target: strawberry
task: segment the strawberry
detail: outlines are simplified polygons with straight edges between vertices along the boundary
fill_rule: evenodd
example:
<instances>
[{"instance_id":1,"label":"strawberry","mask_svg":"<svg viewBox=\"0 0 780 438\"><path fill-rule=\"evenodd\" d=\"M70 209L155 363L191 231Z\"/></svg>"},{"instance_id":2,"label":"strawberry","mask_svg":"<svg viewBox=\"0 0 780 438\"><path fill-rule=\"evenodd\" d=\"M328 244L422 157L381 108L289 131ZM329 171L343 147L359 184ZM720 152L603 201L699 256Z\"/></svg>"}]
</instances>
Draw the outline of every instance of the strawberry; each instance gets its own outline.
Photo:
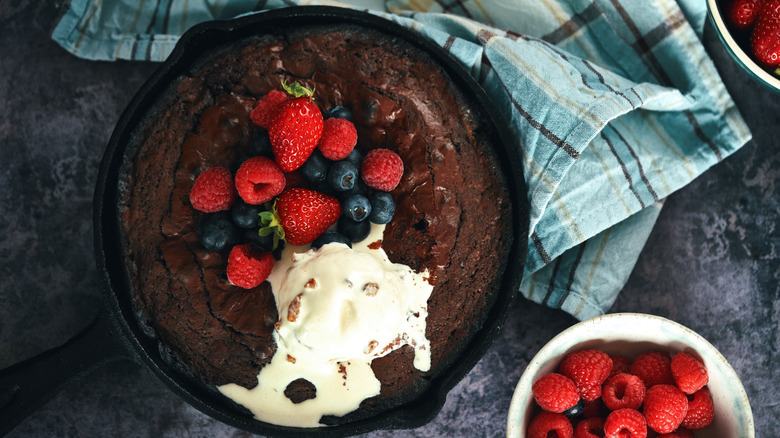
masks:
<instances>
[{"instance_id":1,"label":"strawberry","mask_svg":"<svg viewBox=\"0 0 780 438\"><path fill-rule=\"evenodd\" d=\"M260 214L261 222L260 236L274 234L274 240L282 239L293 245L303 245L312 242L336 222L341 213L341 206L337 199L319 192L303 188L290 188L283 192L275 201L272 212L264 212Z\"/></svg>"},{"instance_id":2,"label":"strawberry","mask_svg":"<svg viewBox=\"0 0 780 438\"><path fill-rule=\"evenodd\" d=\"M763 5L760 10L755 26L751 35L751 47L754 55L759 63L767 67L772 68L780 67L780 0L768 0Z\"/></svg>"},{"instance_id":3,"label":"strawberry","mask_svg":"<svg viewBox=\"0 0 780 438\"><path fill-rule=\"evenodd\" d=\"M300 167L308 158L317 145L321 137L324 123L322 114L318 107L313 103L313 91L297 83L289 85L282 81L283 88L295 98L279 104L274 109L274 113L268 124L268 131L273 153L277 163L283 171L290 172Z\"/></svg>"},{"instance_id":4,"label":"strawberry","mask_svg":"<svg viewBox=\"0 0 780 438\"><path fill-rule=\"evenodd\" d=\"M726 12L726 17L729 23L735 28L739 30L748 30L755 22L761 7L765 0L733 0L728 6Z\"/></svg>"}]
</instances>

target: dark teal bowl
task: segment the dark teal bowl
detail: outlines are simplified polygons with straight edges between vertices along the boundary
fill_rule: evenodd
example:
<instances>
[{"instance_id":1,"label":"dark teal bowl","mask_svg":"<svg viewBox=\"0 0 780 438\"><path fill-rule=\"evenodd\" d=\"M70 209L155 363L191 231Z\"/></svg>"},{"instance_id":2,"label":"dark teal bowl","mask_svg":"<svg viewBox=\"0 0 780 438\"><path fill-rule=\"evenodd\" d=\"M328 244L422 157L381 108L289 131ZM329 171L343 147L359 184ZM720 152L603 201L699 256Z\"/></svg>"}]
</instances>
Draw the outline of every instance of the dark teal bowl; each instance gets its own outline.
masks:
<instances>
[{"instance_id":1,"label":"dark teal bowl","mask_svg":"<svg viewBox=\"0 0 780 438\"><path fill-rule=\"evenodd\" d=\"M776 93L780 94L780 69L774 74L760 66L751 57L738 43L740 37L732 33L724 19L723 10L720 0L707 0L708 16L720 40L732 58L743 71L754 80Z\"/></svg>"}]
</instances>

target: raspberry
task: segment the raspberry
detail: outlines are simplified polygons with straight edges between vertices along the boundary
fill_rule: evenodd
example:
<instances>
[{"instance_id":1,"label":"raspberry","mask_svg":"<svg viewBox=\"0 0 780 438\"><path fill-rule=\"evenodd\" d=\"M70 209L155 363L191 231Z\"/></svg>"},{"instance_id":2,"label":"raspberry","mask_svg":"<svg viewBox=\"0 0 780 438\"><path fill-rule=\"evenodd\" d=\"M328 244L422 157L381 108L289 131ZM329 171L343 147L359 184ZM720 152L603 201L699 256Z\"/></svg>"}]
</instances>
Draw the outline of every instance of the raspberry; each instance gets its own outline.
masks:
<instances>
[{"instance_id":1,"label":"raspberry","mask_svg":"<svg viewBox=\"0 0 780 438\"><path fill-rule=\"evenodd\" d=\"M631 361L627 357L618 355L609 355L613 363L609 378L618 374L623 373L631 373L629 372Z\"/></svg>"},{"instance_id":2,"label":"raspberry","mask_svg":"<svg viewBox=\"0 0 780 438\"><path fill-rule=\"evenodd\" d=\"M325 120L322 135L318 144L318 147L324 157L334 161L338 161L346 158L354 148L357 142L358 136L355 126L349 120L341 118L330 118Z\"/></svg>"},{"instance_id":3,"label":"raspberry","mask_svg":"<svg viewBox=\"0 0 780 438\"><path fill-rule=\"evenodd\" d=\"M682 422L682 426L691 430L697 430L702 429L710 425L714 418L714 408L712 398L708 389L704 388L694 393L691 400L688 401L688 410Z\"/></svg>"},{"instance_id":4,"label":"raspberry","mask_svg":"<svg viewBox=\"0 0 780 438\"><path fill-rule=\"evenodd\" d=\"M631 365L630 369L630 373L640 378L648 389L655 385L662 384L675 385L671 370L671 360L668 354L655 351L642 354L635 359Z\"/></svg>"},{"instance_id":5,"label":"raspberry","mask_svg":"<svg viewBox=\"0 0 780 438\"><path fill-rule=\"evenodd\" d=\"M270 123L271 118L275 113L274 109L280 104L288 100L288 94L279 90L272 90L258 100L254 108L250 113L250 118L254 124L267 129Z\"/></svg>"},{"instance_id":6,"label":"raspberry","mask_svg":"<svg viewBox=\"0 0 780 438\"><path fill-rule=\"evenodd\" d=\"M534 398L539 406L546 411L558 413L562 413L575 406L579 400L579 396L575 384L569 378L557 373L549 373L537 380L532 386L532 391Z\"/></svg>"},{"instance_id":7,"label":"raspberry","mask_svg":"<svg viewBox=\"0 0 780 438\"><path fill-rule=\"evenodd\" d=\"M652 387L647 391L643 410L648 426L658 433L670 433L679 427L685 417L688 410L688 401L686 396L680 389L673 385L661 384Z\"/></svg>"},{"instance_id":8,"label":"raspberry","mask_svg":"<svg viewBox=\"0 0 780 438\"><path fill-rule=\"evenodd\" d=\"M602 416L604 406L601 398L597 398L596 400L588 401L584 401L584 405L583 416L587 418L588 417L593 417Z\"/></svg>"},{"instance_id":9,"label":"raspberry","mask_svg":"<svg viewBox=\"0 0 780 438\"><path fill-rule=\"evenodd\" d=\"M658 438L694 438L693 433L689 430L681 427L671 433L659 435Z\"/></svg>"},{"instance_id":10,"label":"raspberry","mask_svg":"<svg viewBox=\"0 0 780 438\"><path fill-rule=\"evenodd\" d=\"M580 421L577 425L574 431L574 438L599 438L603 436L604 419L597 417L591 417Z\"/></svg>"},{"instance_id":11,"label":"raspberry","mask_svg":"<svg viewBox=\"0 0 780 438\"><path fill-rule=\"evenodd\" d=\"M365 155L360 171L364 182L370 187L377 190L389 192L396 188L403 174L404 167L403 162L397 154L387 149L373 149Z\"/></svg>"},{"instance_id":12,"label":"raspberry","mask_svg":"<svg viewBox=\"0 0 780 438\"><path fill-rule=\"evenodd\" d=\"M607 354L597 350L591 349L568 354L561 363L560 370L562 374L572 379L577 386L580 396L587 401L591 401L600 397L601 393L601 385L608 377L612 368L612 361Z\"/></svg>"},{"instance_id":13,"label":"raspberry","mask_svg":"<svg viewBox=\"0 0 780 438\"><path fill-rule=\"evenodd\" d=\"M233 247L228 257L227 270L227 275L228 279L232 284L246 289L250 289L259 286L270 274L274 263L274 259L272 253L261 253L253 249L252 244L241 244Z\"/></svg>"},{"instance_id":14,"label":"raspberry","mask_svg":"<svg viewBox=\"0 0 780 438\"><path fill-rule=\"evenodd\" d=\"M243 162L236 173L235 185L239 195L245 202L249 204L258 205L268 201L283 191L286 184L285 175L274 161L266 157L258 156L249 159Z\"/></svg>"},{"instance_id":15,"label":"raspberry","mask_svg":"<svg viewBox=\"0 0 780 438\"><path fill-rule=\"evenodd\" d=\"M646 390L643 381L633 374L621 373L610 378L604 385L602 389L602 399L609 410L615 410L623 408L638 409L644 401Z\"/></svg>"},{"instance_id":16,"label":"raspberry","mask_svg":"<svg viewBox=\"0 0 780 438\"><path fill-rule=\"evenodd\" d=\"M623 408L611 412L604 421L604 434L605 438L647 438L647 425L645 419L641 413L633 409Z\"/></svg>"},{"instance_id":17,"label":"raspberry","mask_svg":"<svg viewBox=\"0 0 780 438\"><path fill-rule=\"evenodd\" d=\"M697 359L685 353L681 352L673 357L671 361L671 371L674 379L678 387L686 394L692 394L704 387L708 382L708 374L704 365Z\"/></svg>"},{"instance_id":18,"label":"raspberry","mask_svg":"<svg viewBox=\"0 0 780 438\"><path fill-rule=\"evenodd\" d=\"M557 438L571 438L573 435L573 428L571 422L565 415L558 413L554 413L542 411L533 418L530 423L528 429L527 438L547 438L549 433L557 434Z\"/></svg>"},{"instance_id":19,"label":"raspberry","mask_svg":"<svg viewBox=\"0 0 780 438\"><path fill-rule=\"evenodd\" d=\"M235 200L235 192L232 175L229 170L223 167L213 167L202 171L197 178L189 194L190 204L197 210L208 213L212 213L224 210L229 210L232 206Z\"/></svg>"}]
</instances>

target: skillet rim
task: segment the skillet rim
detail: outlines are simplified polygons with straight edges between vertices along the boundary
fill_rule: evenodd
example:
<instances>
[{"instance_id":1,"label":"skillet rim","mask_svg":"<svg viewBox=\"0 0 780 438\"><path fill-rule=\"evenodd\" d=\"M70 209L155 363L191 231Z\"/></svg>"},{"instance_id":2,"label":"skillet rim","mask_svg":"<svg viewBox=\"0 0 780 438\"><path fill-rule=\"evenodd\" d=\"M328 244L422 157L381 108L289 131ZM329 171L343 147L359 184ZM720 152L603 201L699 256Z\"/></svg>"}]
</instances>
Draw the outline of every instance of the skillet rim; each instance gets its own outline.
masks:
<instances>
[{"instance_id":1,"label":"skillet rim","mask_svg":"<svg viewBox=\"0 0 780 438\"><path fill-rule=\"evenodd\" d=\"M111 136L100 164L94 199L94 237L96 259L103 285L105 304L120 342L136 353L140 362L182 399L204 413L228 425L254 433L284 436L337 436L354 435L375 430L416 428L430 422L440 411L450 390L475 366L496 338L519 294L527 247L529 206L522 165L516 149L520 147L502 127L505 120L483 89L464 67L437 45L420 35L396 23L365 11L327 6L296 6L266 11L229 20L205 22L194 26L183 35L171 54L141 87L121 115ZM501 279L498 294L481 328L475 332L456 362L431 381L431 386L417 399L366 419L341 425L310 429L280 426L255 420L224 397L205 390L202 385L178 373L162 360L155 341L146 336L135 318L123 260L117 212L120 170L126 156L125 152L133 131L161 92L196 60L204 49L212 48L262 32L268 32L262 26L278 27L290 22L345 23L368 27L403 39L428 53L486 116L508 186L512 215L513 241Z\"/></svg>"}]
</instances>

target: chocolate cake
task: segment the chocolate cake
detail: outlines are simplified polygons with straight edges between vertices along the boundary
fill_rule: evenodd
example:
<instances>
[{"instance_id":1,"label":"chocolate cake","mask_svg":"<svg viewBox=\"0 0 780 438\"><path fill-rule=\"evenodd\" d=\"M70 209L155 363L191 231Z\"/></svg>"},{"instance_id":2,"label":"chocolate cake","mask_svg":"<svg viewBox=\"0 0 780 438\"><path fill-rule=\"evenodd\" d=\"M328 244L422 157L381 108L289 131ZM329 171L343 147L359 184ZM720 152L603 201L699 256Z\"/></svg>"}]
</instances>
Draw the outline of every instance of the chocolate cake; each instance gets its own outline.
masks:
<instances>
[{"instance_id":1,"label":"chocolate cake","mask_svg":"<svg viewBox=\"0 0 780 438\"><path fill-rule=\"evenodd\" d=\"M338 105L351 109L358 134L357 149L363 152L382 147L396 152L404 162L404 175L392 194L398 205L393 219L385 228L380 244L390 261L423 273L433 287L426 305L425 336L430 346L430 368L423 372L414 365L415 349L409 344L373 360L369 366L382 386L379 395L364 399L357 410L342 416L325 415L320 423L337 424L370 416L423 395L431 379L454 364L473 335L482 325L497 293L511 243L509 194L481 115L428 54L400 38L355 25L315 25L240 40L204 56L161 97L142 125L134 133L134 144L129 148L118 218L123 236L126 268L141 320L179 368L205 385L215 387L232 384L251 389L258 385L258 373L271 362L278 348L273 334L279 317L270 282L248 290L231 285L225 276L226 254L206 250L198 239L198 227L205 215L191 207L188 194L199 171L216 165L233 169L248 155L261 131L248 117L258 99L285 81L300 81L315 89L314 101L322 110ZM285 388L285 396L295 403L318 397L315 386L301 378Z\"/></svg>"}]
</instances>

